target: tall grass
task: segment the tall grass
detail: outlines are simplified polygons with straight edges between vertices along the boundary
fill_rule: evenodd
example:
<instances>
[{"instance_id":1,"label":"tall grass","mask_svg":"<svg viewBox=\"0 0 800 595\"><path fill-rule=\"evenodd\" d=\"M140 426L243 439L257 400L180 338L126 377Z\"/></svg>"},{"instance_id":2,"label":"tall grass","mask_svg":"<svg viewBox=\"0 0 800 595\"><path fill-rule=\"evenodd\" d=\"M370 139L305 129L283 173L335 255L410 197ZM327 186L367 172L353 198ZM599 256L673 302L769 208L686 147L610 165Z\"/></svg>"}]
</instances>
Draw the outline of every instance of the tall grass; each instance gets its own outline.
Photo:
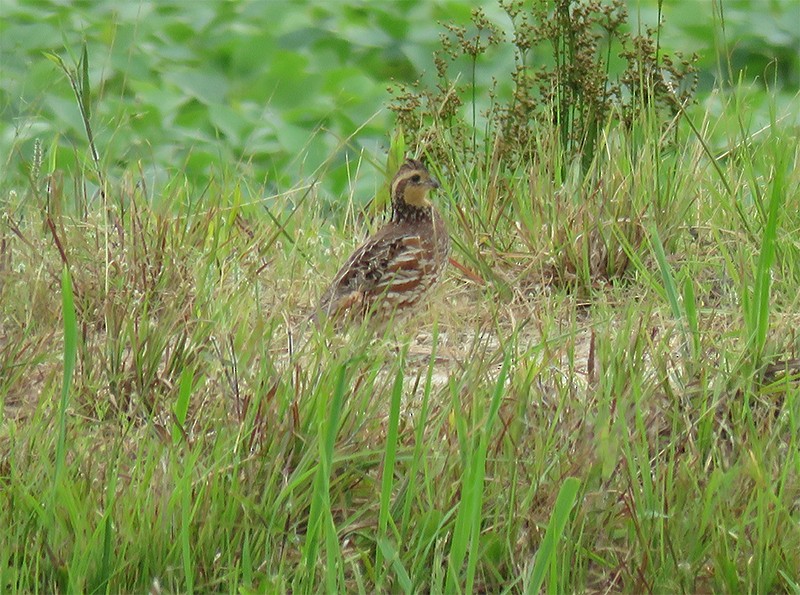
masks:
<instances>
[{"instance_id":1,"label":"tall grass","mask_svg":"<svg viewBox=\"0 0 800 595\"><path fill-rule=\"evenodd\" d=\"M625 130L610 120L599 122L592 159L575 161L565 153L557 126L542 127L526 146L534 160L511 162L491 153L503 138L488 136L484 161L464 157L450 129L440 131L435 169L446 189L438 198L450 224L457 266L415 319L378 338L361 328L334 335L313 329L290 357L286 343L341 260L375 222L353 215L352 201L332 218L308 186L287 189L253 204L243 200L242 181L226 175L200 189L178 176L156 196L149 194L136 173L100 184L107 198L100 210L86 193L96 162L78 162L72 175L57 161L4 206L0 238L0 411L0 591L60 591L418 592L721 591L792 591L800 581L798 396L798 248L800 188L797 133L775 124L722 156L714 153L703 126L684 126L645 109ZM75 69L70 79L82 106L88 86ZM744 120L744 107L732 103L729 117ZM710 117L688 109L692 123Z\"/></svg>"}]
</instances>

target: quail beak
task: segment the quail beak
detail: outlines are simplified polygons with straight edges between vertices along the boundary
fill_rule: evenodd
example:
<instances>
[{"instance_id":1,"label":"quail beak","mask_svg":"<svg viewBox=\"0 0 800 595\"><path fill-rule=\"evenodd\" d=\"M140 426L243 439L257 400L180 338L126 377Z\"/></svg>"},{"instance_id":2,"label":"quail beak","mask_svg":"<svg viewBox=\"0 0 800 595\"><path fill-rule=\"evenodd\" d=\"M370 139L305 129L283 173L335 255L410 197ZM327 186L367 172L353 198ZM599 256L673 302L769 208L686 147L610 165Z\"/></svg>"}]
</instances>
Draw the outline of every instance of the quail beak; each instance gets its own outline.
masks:
<instances>
[{"instance_id":1,"label":"quail beak","mask_svg":"<svg viewBox=\"0 0 800 595\"><path fill-rule=\"evenodd\" d=\"M431 189L439 189L441 186L439 182L434 177L430 177L428 181L427 182Z\"/></svg>"}]
</instances>

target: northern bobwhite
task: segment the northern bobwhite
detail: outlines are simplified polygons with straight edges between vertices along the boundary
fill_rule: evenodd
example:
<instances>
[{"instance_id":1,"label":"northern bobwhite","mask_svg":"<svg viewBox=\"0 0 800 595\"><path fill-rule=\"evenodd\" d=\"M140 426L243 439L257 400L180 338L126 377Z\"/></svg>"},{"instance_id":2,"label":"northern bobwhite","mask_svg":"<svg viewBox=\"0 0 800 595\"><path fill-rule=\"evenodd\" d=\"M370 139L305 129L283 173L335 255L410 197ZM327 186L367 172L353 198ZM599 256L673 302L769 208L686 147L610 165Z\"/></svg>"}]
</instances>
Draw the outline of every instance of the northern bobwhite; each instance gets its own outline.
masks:
<instances>
[{"instance_id":1,"label":"northern bobwhite","mask_svg":"<svg viewBox=\"0 0 800 595\"><path fill-rule=\"evenodd\" d=\"M368 319L380 327L413 311L429 290L441 280L448 259L450 240L442 218L429 199L429 192L441 186L420 160L407 159L400 168L391 183L392 215L389 221L354 252L339 271L331 284L323 294L314 316L315 319L328 318L335 321Z\"/></svg>"}]
</instances>

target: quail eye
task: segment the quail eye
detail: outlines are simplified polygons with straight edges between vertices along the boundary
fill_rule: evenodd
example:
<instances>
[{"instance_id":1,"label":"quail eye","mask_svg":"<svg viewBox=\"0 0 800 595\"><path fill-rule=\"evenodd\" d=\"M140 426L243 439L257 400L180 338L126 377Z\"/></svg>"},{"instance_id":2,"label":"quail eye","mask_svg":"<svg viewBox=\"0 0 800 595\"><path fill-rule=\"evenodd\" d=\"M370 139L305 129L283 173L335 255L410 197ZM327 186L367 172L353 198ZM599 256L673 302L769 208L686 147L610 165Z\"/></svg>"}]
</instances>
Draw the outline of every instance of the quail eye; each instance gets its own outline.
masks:
<instances>
[{"instance_id":1,"label":"quail eye","mask_svg":"<svg viewBox=\"0 0 800 595\"><path fill-rule=\"evenodd\" d=\"M418 174L415 175L411 177L411 181L414 183L419 183L421 180L421 176Z\"/></svg>"}]
</instances>

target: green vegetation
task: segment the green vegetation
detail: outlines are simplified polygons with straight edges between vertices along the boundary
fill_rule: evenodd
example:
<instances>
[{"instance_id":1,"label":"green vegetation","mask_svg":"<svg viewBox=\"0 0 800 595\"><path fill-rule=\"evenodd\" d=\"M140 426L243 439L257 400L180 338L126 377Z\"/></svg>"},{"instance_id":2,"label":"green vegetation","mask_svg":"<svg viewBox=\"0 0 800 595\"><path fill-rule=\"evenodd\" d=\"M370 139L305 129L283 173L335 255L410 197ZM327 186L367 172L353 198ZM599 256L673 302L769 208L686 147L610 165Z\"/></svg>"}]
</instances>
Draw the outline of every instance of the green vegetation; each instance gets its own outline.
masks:
<instances>
[{"instance_id":1,"label":"green vegetation","mask_svg":"<svg viewBox=\"0 0 800 595\"><path fill-rule=\"evenodd\" d=\"M562 16L546 27L527 3L506 3L472 15L466 2L200 3L190 11L169 3L4 2L0 22L0 145L4 162L0 184L0 591L452 592L473 591L797 592L800 587L800 244L800 167L797 31L780 28L797 15L795 3L724 2L704 19L667 7L665 28L641 32L627 23L658 21L656 2L627 17L621 3L584 4L584 19L570 19L562 2L546 6ZM401 154L425 152L444 187L436 198L448 218L455 249L447 280L418 318L379 338L362 328L330 336L302 324L319 293L357 241L381 222L385 182ZM697 60L665 62L679 50L702 52ZM700 95L691 101L696 68Z\"/></svg>"}]
</instances>

